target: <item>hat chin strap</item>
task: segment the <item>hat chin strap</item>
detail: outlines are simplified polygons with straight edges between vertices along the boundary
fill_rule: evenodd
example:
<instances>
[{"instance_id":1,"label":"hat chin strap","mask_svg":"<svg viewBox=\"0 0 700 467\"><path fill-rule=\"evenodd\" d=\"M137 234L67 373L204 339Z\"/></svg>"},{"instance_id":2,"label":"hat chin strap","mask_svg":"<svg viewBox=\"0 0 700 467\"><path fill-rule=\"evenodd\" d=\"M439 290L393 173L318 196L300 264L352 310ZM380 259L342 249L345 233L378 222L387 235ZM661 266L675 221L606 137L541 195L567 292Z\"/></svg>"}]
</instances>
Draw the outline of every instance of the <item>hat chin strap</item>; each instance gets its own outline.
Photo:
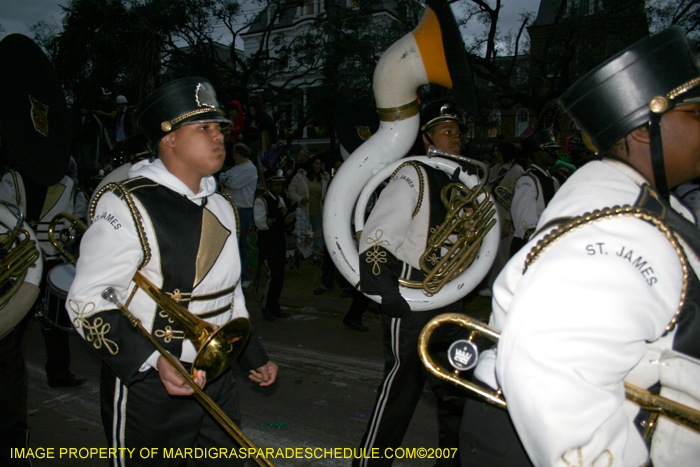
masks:
<instances>
[{"instance_id":1,"label":"hat chin strap","mask_svg":"<svg viewBox=\"0 0 700 467\"><path fill-rule=\"evenodd\" d=\"M652 113L649 124L650 138L650 146L652 167L656 189L664 198L668 198L668 188L664 162L662 141L660 127L660 121L663 113Z\"/></svg>"}]
</instances>

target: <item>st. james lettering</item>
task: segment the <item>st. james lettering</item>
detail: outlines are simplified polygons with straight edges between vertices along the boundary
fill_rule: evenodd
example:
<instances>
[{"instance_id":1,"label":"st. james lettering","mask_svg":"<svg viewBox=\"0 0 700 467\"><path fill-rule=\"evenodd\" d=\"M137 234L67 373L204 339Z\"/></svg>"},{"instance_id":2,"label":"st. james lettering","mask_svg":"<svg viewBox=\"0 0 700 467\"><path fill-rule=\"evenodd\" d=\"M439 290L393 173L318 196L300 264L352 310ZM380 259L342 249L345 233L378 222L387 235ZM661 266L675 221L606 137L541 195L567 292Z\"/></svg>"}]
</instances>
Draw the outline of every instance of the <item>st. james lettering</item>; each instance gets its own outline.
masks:
<instances>
[{"instance_id":1,"label":"st. james lettering","mask_svg":"<svg viewBox=\"0 0 700 467\"><path fill-rule=\"evenodd\" d=\"M121 226L121 225L117 218L112 214L108 213L106 211L98 215L95 219L95 221L102 219L106 221L111 225L113 226L115 230L118 230Z\"/></svg>"},{"instance_id":2,"label":"st. james lettering","mask_svg":"<svg viewBox=\"0 0 700 467\"><path fill-rule=\"evenodd\" d=\"M635 251L627 247L623 246L614 249L614 255L621 259L626 261L638 270L645 280L650 287L659 280L654 276L654 270L642 256L633 252ZM608 250L603 242L586 245L586 252L589 256L604 255L608 255Z\"/></svg>"}]
</instances>

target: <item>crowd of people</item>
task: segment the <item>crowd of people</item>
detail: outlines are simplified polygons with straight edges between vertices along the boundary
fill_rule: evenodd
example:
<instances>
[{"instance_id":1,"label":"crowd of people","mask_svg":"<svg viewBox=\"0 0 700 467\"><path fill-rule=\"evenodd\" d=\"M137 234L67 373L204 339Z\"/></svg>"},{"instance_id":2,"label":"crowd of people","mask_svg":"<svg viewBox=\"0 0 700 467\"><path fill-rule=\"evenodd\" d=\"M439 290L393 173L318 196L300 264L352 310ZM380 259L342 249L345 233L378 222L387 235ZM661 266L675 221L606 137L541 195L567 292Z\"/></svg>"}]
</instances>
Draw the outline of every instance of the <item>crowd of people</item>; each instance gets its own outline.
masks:
<instances>
[{"instance_id":1,"label":"crowd of people","mask_svg":"<svg viewBox=\"0 0 700 467\"><path fill-rule=\"evenodd\" d=\"M413 155L427 154L429 148L486 162L489 168L487 185L495 197L502 242L478 294L493 297L490 323L503 338L483 354L469 379L493 389L507 401L507 410L491 406L427 372L418 355L419 332L441 312L463 312L463 298L431 311L414 311L400 291L400 281L422 281L427 274L419 265L429 237L448 218L444 189L454 176L422 162L406 161L378 190L359 238L359 289L336 274L323 238L324 201L335 172L343 161L340 150L315 153L307 148L294 150L279 142L275 124L260 98L235 99L222 106L211 83L204 78L184 77L159 87L132 110L126 97L101 88L95 106L75 105L73 122L77 130L64 173L47 183L7 153L11 166L0 182L0 199L19 206L36 226L63 211L92 222L81 240L74 278L54 322L44 325L47 382L52 388L73 387L86 381L71 373L67 336L56 324L75 328L101 358L101 414L109 447L238 447L190 395L201 389L236 423L240 418L232 369L226 368L220 376L197 370L197 348L161 309L167 308L135 280L152 282L175 302L217 327L249 316L246 291L266 272L260 307L265 321L289 318L282 307L285 271L300 261L316 261L324 271L320 286L308 280L315 296L326 293L337 280L353 299L342 324L356 331L368 331L361 319L371 296L378 297L385 371L359 447L366 451L400 447L426 382L435 394L440 448L459 451L458 457L438 459L437 465L474 466L639 466L651 462L658 467L692 465L700 454L697 434L624 401L626 383L697 408L700 349L698 212L700 208L700 68L682 32L675 27L645 39L591 71L560 97L557 105L571 116L577 131L566 135L545 123L517 142L501 139L482 148L465 139L465 111L452 99L440 99L422 104ZM258 338L255 321L237 362L260 387L275 384L279 370ZM15 425L3 424L3 444L26 446L26 375L2 366L2 383L19 402ZM193 375L191 383L121 316L121 303L128 303L132 314L175 361ZM444 358L451 344L468 333L454 325L436 334L428 346ZM41 237L44 289L50 272L62 262L53 244ZM26 319L0 338L0 352L16 357ZM108 179L120 150L131 154L136 143L145 157L130 160L120 179ZM353 465L391 465L392 459L354 458ZM591 148L580 145L578 130L590 136ZM84 190L88 180L105 182Z\"/></svg>"}]
</instances>

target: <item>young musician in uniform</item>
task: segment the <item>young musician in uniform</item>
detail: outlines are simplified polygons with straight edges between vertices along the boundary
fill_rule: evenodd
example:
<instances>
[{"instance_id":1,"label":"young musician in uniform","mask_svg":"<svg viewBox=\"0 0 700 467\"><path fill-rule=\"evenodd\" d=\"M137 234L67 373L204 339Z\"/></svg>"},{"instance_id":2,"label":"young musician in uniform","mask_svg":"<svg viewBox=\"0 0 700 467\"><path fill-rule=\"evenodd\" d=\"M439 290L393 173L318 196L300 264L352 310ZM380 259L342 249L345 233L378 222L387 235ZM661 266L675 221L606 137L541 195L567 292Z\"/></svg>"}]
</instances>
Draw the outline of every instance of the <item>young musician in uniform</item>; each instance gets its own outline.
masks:
<instances>
[{"instance_id":1,"label":"young musician in uniform","mask_svg":"<svg viewBox=\"0 0 700 467\"><path fill-rule=\"evenodd\" d=\"M427 380L436 396L439 426L439 448L457 448L460 422L465 393L460 389L427 373L418 355L417 344L420 332L430 319L441 313L462 311L461 301L435 310L413 312L399 292L399 278L423 281L424 276L418 263L419 258L426 248L428 231L443 224L447 213L440 199L441 188L451 180L446 173L419 163L409 162L398 169L380 195L365 225L360 242L360 292L381 295L381 317L384 330L385 366L384 379L378 389L378 396L360 447L366 453L376 448L382 453L388 448L399 448ZM421 131L419 137L426 151L431 144L443 152L460 154L462 116L456 105L449 101L436 101L426 106L420 115ZM393 459L363 459L354 459L354 465L391 465ZM448 459L438 459L438 465L459 465L459 456L455 455ZM453 341L436 333L431 342Z\"/></svg>"},{"instance_id":2,"label":"young musician in uniform","mask_svg":"<svg viewBox=\"0 0 700 467\"><path fill-rule=\"evenodd\" d=\"M681 28L670 28L635 44L584 76L558 99L561 106L587 134L604 159L587 163L570 177L549 203L530 242L512 258L495 283L491 325L502 331L496 354L490 352L482 357L474 375L494 388L502 387L511 419L527 453L535 466L636 466L674 467L696 465L700 456L700 434L663 417L655 421L651 413L625 399L625 382L693 408L700 409L700 262L700 235L691 212L669 191L700 176L700 65Z\"/></svg>"},{"instance_id":3,"label":"young musician in uniform","mask_svg":"<svg viewBox=\"0 0 700 467\"><path fill-rule=\"evenodd\" d=\"M554 164L557 160L556 151L559 147L551 131L547 129L539 131L524 139L521 144L530 162L530 166L527 171L520 176L515 185L510 211L514 230L514 234L510 249L511 256L517 252L527 241L532 234L543 211L559 187L559 182L550 174L548 167Z\"/></svg>"},{"instance_id":4,"label":"young musician in uniform","mask_svg":"<svg viewBox=\"0 0 700 467\"><path fill-rule=\"evenodd\" d=\"M288 313L281 311L279 301L283 287L287 245L287 235L293 231L295 223L295 211L296 203L292 204L284 190L285 179L281 169L270 168L264 174L268 190L255 199L253 207L253 218L258 231L258 239L259 259L266 264L268 279L262 301L262 311L264 319L272 322L275 317L283 318L290 317Z\"/></svg>"},{"instance_id":5,"label":"young musician in uniform","mask_svg":"<svg viewBox=\"0 0 700 467\"><path fill-rule=\"evenodd\" d=\"M167 361L102 294L107 287L113 287L120 300L143 325L189 372L196 350L184 333L148 294L136 287L132 279L137 271L198 317L216 325L223 325L233 318L248 317L240 281L241 271L237 239L239 229L235 206L229 197L216 192L217 185L213 176L222 166L225 155L221 125L229 123L221 111L212 85L203 78L184 78L169 83L152 93L138 107L137 120L157 156L132 165L127 181L107 185L96 197L89 214L92 224L83 237L75 279L69 292L67 307L76 328L103 360L101 393L103 421L110 448L177 448L238 447L191 396L194 391ZM240 417L233 375L231 368L211 382L204 373L197 374L195 381L235 423ZM238 362L250 372L250 379L265 387L276 380L277 366L271 362L253 333ZM125 461L129 465L138 465L147 461L135 456ZM204 463L223 462L216 459L202 459Z\"/></svg>"}]
</instances>

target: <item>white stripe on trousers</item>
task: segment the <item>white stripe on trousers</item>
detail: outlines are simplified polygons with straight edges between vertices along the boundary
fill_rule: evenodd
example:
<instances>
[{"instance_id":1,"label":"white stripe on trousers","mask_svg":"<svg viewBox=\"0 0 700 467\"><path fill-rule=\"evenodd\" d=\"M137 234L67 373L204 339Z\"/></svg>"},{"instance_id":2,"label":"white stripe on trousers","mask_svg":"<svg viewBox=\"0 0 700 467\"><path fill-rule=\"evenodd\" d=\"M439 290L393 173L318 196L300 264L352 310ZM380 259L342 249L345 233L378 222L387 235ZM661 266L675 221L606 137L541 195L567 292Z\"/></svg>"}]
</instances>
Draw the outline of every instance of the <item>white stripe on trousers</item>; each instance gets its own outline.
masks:
<instances>
[{"instance_id":1,"label":"white stripe on trousers","mask_svg":"<svg viewBox=\"0 0 700 467\"><path fill-rule=\"evenodd\" d=\"M128 394L128 388L121 384L120 378L115 378L115 384L113 404L112 448L126 448L125 437L126 415L126 402ZM114 461L115 467L125 467L125 457L117 456Z\"/></svg>"},{"instance_id":2,"label":"white stripe on trousers","mask_svg":"<svg viewBox=\"0 0 700 467\"><path fill-rule=\"evenodd\" d=\"M371 421L367 431L367 436L364 447L364 453L368 452L372 449L383 414L395 376L401 366L401 362L399 352L399 343L401 318L392 318L390 328L392 352L395 358L395 363L385 379L382 387L382 391L375 405L375 411L372 415ZM364 455L360 462L360 467L366 467L369 461Z\"/></svg>"}]
</instances>

